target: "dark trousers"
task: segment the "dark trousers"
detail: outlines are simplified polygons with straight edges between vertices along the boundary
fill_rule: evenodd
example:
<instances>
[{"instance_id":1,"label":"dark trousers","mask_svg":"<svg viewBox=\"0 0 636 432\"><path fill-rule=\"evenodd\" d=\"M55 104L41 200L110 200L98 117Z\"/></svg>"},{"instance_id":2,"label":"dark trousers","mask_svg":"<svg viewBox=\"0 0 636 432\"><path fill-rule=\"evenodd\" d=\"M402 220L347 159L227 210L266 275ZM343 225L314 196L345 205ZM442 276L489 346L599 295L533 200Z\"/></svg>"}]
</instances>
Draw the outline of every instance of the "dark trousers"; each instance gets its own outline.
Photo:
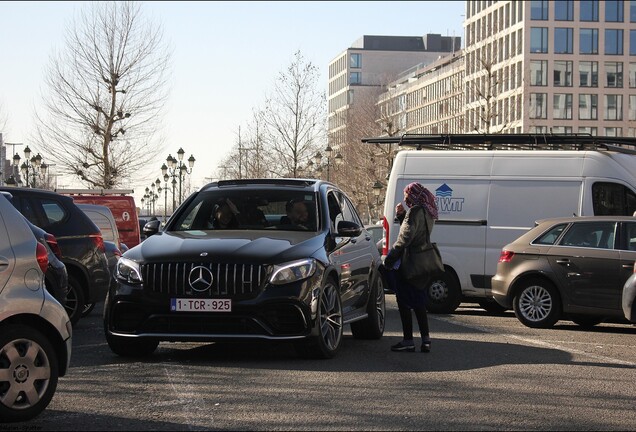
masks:
<instances>
[{"instance_id":1,"label":"dark trousers","mask_svg":"<svg viewBox=\"0 0 636 432\"><path fill-rule=\"evenodd\" d=\"M412 310L414 313L417 321L421 336L423 340L429 340L429 329L427 313L425 305L426 295L424 291L417 288L402 277L397 270L391 270L387 272L387 280L390 288L395 293L401 320L403 331L404 340L413 340L413 329Z\"/></svg>"}]
</instances>

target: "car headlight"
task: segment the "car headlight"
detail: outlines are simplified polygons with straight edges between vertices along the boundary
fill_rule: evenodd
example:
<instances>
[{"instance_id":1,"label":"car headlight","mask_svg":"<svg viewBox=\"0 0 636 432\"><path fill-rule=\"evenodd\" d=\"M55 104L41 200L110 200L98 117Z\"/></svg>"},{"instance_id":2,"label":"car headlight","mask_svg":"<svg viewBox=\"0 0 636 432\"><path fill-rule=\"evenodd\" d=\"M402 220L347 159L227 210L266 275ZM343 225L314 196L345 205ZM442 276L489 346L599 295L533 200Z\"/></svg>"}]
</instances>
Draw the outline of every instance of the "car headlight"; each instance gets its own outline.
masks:
<instances>
[{"instance_id":1,"label":"car headlight","mask_svg":"<svg viewBox=\"0 0 636 432\"><path fill-rule=\"evenodd\" d=\"M116 268L116 274L117 278L128 283L133 284L139 284L143 282L141 275L140 266L137 262L124 257L120 257L117 263Z\"/></svg>"},{"instance_id":2,"label":"car headlight","mask_svg":"<svg viewBox=\"0 0 636 432\"><path fill-rule=\"evenodd\" d=\"M306 259L272 266L274 267L270 278L270 283L275 284L273 285L285 284L301 280L310 277L315 273L316 267L316 261L313 259Z\"/></svg>"}]
</instances>

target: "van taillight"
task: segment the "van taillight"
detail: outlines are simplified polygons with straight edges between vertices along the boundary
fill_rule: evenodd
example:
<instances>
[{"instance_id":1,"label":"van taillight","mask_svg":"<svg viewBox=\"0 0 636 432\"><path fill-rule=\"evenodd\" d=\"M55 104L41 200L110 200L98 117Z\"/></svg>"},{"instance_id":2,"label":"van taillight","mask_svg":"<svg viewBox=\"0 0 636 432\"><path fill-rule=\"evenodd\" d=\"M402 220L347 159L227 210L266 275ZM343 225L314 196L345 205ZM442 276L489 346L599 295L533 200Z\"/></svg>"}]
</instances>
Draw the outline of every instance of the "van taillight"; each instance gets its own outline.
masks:
<instances>
[{"instance_id":1,"label":"van taillight","mask_svg":"<svg viewBox=\"0 0 636 432\"><path fill-rule=\"evenodd\" d=\"M36 251L36 258L39 266L43 273L46 273L49 262L48 257L48 253L44 245L39 242L37 242Z\"/></svg>"},{"instance_id":2,"label":"van taillight","mask_svg":"<svg viewBox=\"0 0 636 432\"><path fill-rule=\"evenodd\" d=\"M61 249L59 247L57 240L55 236L49 233L45 233L45 240L51 249L55 256L59 259L63 258L62 257Z\"/></svg>"},{"instance_id":3,"label":"van taillight","mask_svg":"<svg viewBox=\"0 0 636 432\"><path fill-rule=\"evenodd\" d=\"M93 241L97 249L101 252L105 252L105 248L103 238L101 234L94 234L89 236Z\"/></svg>"},{"instance_id":4,"label":"van taillight","mask_svg":"<svg viewBox=\"0 0 636 432\"><path fill-rule=\"evenodd\" d=\"M388 253L389 247L389 225L387 221L386 217L382 216L382 224L384 232L384 238L382 250L382 253L385 257Z\"/></svg>"},{"instance_id":5,"label":"van taillight","mask_svg":"<svg viewBox=\"0 0 636 432\"><path fill-rule=\"evenodd\" d=\"M499 262L510 262L512 259L514 255L514 252L505 250L502 250L499 258Z\"/></svg>"}]
</instances>

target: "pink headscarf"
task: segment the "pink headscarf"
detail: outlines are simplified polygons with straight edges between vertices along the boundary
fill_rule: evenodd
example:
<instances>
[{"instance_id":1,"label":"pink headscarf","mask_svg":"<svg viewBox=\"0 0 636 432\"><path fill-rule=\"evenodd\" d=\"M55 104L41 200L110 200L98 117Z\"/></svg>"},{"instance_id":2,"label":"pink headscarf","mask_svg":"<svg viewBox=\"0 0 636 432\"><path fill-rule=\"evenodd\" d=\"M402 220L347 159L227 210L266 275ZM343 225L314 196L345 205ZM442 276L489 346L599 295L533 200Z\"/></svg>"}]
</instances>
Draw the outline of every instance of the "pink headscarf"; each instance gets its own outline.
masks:
<instances>
[{"instance_id":1,"label":"pink headscarf","mask_svg":"<svg viewBox=\"0 0 636 432\"><path fill-rule=\"evenodd\" d=\"M419 183L413 182L405 187L404 191L407 195L405 202L410 208L417 205L424 206L434 220L438 220L438 211L434 195L429 190Z\"/></svg>"}]
</instances>

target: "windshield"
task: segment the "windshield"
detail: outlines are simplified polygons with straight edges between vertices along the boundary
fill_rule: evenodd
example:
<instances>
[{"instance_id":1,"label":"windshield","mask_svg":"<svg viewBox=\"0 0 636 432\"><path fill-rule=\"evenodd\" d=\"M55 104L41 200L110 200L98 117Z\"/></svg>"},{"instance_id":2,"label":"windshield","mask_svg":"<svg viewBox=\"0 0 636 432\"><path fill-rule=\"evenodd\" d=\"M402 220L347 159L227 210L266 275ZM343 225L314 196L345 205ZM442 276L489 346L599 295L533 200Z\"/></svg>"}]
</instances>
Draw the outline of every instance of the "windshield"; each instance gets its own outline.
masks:
<instances>
[{"instance_id":1,"label":"windshield","mask_svg":"<svg viewBox=\"0 0 636 432\"><path fill-rule=\"evenodd\" d=\"M202 192L179 214L173 224L169 226L168 231L208 230L270 230L293 231L318 231L318 216L315 193L303 191L278 189L242 190L217 190Z\"/></svg>"}]
</instances>

